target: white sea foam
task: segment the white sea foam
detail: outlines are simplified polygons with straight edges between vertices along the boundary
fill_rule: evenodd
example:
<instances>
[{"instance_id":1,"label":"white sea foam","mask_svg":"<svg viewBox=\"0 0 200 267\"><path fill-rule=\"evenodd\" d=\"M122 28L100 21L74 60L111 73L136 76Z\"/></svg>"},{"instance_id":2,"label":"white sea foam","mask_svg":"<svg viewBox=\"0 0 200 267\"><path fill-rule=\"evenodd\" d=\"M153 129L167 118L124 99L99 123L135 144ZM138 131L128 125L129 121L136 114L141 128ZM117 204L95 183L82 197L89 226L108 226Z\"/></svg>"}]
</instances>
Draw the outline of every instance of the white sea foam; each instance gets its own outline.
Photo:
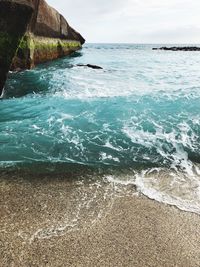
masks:
<instances>
[{"instance_id":1,"label":"white sea foam","mask_svg":"<svg viewBox=\"0 0 200 267\"><path fill-rule=\"evenodd\" d=\"M196 145L198 136L194 132L186 121L177 125L179 132L173 129L168 134L164 131L163 126L158 123L159 122L153 124L156 125L156 132L150 132L137 129L137 125L126 125L123 130L126 135L130 138L133 144L141 145L150 151L156 148L157 153L163 161L162 163L169 164L169 168L154 168L138 173L135 177L135 184L140 192L152 199L168 204L176 206L183 210L193 212L200 214L200 170L199 165L195 164L188 158L187 148L191 151L195 151L197 149Z\"/></svg>"},{"instance_id":2,"label":"white sea foam","mask_svg":"<svg viewBox=\"0 0 200 267\"><path fill-rule=\"evenodd\" d=\"M137 192L141 193L149 198L165 204L175 206L183 211L192 212L200 214L200 176L193 176L191 177L179 172L170 171L170 170L162 168L153 168L148 170L136 173L134 171L126 175L120 175L116 174L110 175L105 176L106 181L114 185L115 187L120 186L128 186L132 185L136 186Z\"/></svg>"},{"instance_id":3,"label":"white sea foam","mask_svg":"<svg viewBox=\"0 0 200 267\"><path fill-rule=\"evenodd\" d=\"M136 175L135 183L137 190L152 199L163 203L175 206L182 210L196 213L200 214L200 176L191 176L184 174L180 172L176 173L171 172L168 170L160 169L155 170L151 170L145 171L141 173Z\"/></svg>"},{"instance_id":4,"label":"white sea foam","mask_svg":"<svg viewBox=\"0 0 200 267\"><path fill-rule=\"evenodd\" d=\"M73 115L69 114L62 113L59 115L62 117L57 120L60 124L61 123L66 120L71 120L75 117Z\"/></svg>"},{"instance_id":5,"label":"white sea foam","mask_svg":"<svg viewBox=\"0 0 200 267\"><path fill-rule=\"evenodd\" d=\"M126 176L125 175L121 176L112 175L108 175L103 178L105 179L107 179L105 180L116 185L125 185L123 186L131 185L135 185L135 177L130 175Z\"/></svg>"},{"instance_id":6,"label":"white sea foam","mask_svg":"<svg viewBox=\"0 0 200 267\"><path fill-rule=\"evenodd\" d=\"M172 128L171 132L166 132L162 124L158 125L157 122L155 132L151 132L137 129L137 125L125 125L123 130L126 135L131 139L132 143L140 145L150 150L152 149L156 149L157 153L162 157L164 161L169 162L172 169L176 170L181 169L189 175L193 176L193 163L188 159L188 155L185 148L191 149L189 150L193 151L197 148L195 146L197 138L196 134L195 134L186 122L178 124L179 132ZM189 131L192 133L189 135Z\"/></svg>"},{"instance_id":7,"label":"white sea foam","mask_svg":"<svg viewBox=\"0 0 200 267\"><path fill-rule=\"evenodd\" d=\"M108 154L101 152L103 153L100 153L101 160L104 162L108 160L110 160L116 162L120 162L119 158L115 157L111 156L113 155L108 155Z\"/></svg>"}]
</instances>

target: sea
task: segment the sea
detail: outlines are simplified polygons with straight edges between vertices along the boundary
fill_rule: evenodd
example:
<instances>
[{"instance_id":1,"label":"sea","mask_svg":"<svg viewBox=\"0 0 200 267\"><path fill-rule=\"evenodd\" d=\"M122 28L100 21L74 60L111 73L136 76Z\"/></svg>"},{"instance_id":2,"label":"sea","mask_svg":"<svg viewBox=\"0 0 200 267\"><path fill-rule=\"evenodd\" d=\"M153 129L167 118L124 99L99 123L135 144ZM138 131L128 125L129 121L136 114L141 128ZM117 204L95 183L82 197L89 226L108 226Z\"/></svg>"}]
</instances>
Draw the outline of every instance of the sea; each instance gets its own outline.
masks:
<instances>
[{"instance_id":1,"label":"sea","mask_svg":"<svg viewBox=\"0 0 200 267\"><path fill-rule=\"evenodd\" d=\"M119 184L122 186L133 185L139 193L157 201L177 207L182 210L200 214L200 52L168 51L152 50L153 47L159 47L163 45L123 44L85 44L81 50L68 57L60 59L40 65L33 69L20 72L10 72L6 86L4 96L0 103L0 173L15 172L23 172L58 175L68 172L84 175L88 173L94 177L99 175L109 183ZM102 67L102 69L94 69L77 65L79 64L94 64Z\"/></svg>"}]
</instances>

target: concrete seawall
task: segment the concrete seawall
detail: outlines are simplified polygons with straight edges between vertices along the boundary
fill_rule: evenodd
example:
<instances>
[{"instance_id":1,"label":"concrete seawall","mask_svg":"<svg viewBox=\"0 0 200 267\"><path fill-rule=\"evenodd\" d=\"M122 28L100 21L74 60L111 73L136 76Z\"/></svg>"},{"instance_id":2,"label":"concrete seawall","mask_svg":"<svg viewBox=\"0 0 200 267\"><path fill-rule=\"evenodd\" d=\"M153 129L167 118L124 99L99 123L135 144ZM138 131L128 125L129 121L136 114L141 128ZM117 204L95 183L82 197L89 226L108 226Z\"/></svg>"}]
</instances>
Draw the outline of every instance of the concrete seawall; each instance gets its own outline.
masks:
<instances>
[{"instance_id":1,"label":"concrete seawall","mask_svg":"<svg viewBox=\"0 0 200 267\"><path fill-rule=\"evenodd\" d=\"M54 9L47 4L45 0L0 0L0 93L1 95L7 76L8 70L31 69L36 65L44 62L66 56L75 51L80 49L82 45L85 41L83 37L69 25L65 18Z\"/></svg>"}]
</instances>

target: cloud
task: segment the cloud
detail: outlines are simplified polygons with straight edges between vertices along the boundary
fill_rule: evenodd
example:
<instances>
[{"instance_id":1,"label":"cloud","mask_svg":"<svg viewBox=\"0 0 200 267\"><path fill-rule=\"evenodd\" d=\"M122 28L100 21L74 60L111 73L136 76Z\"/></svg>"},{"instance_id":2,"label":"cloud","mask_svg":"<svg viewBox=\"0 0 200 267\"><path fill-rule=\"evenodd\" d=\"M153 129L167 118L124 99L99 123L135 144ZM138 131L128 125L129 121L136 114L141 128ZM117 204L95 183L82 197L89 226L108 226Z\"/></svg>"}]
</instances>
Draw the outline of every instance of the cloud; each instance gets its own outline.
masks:
<instances>
[{"instance_id":1,"label":"cloud","mask_svg":"<svg viewBox=\"0 0 200 267\"><path fill-rule=\"evenodd\" d=\"M162 43L166 42L169 43L199 43L200 45L200 27L192 26L187 26L185 27L180 27L172 29L164 29L147 34L144 38L150 38L151 40L155 40L155 42Z\"/></svg>"},{"instance_id":2,"label":"cloud","mask_svg":"<svg viewBox=\"0 0 200 267\"><path fill-rule=\"evenodd\" d=\"M60 11L68 20L71 25L82 33L88 42L149 42L153 43L158 42L183 42L193 43L196 42L200 42L200 33L199 29L200 25L200 18L199 14L200 10L200 1L198 0L142 0L79 0L48 0L49 3Z\"/></svg>"}]
</instances>

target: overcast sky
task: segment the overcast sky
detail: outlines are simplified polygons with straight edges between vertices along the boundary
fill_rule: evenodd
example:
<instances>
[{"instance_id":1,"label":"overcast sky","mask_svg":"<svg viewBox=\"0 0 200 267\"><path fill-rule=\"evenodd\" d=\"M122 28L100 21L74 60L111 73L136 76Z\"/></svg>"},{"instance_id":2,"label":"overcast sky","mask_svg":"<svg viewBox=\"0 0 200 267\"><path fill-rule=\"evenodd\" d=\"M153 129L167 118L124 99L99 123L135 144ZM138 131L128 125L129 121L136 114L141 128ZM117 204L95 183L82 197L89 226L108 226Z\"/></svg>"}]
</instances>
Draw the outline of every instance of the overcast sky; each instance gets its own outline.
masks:
<instances>
[{"instance_id":1,"label":"overcast sky","mask_svg":"<svg viewBox=\"0 0 200 267\"><path fill-rule=\"evenodd\" d=\"M135 43L200 43L200 0L117 0L47 0L49 4L56 8L61 13L65 16L69 23L86 38L87 42L119 42L124 43L128 42Z\"/></svg>"}]
</instances>

